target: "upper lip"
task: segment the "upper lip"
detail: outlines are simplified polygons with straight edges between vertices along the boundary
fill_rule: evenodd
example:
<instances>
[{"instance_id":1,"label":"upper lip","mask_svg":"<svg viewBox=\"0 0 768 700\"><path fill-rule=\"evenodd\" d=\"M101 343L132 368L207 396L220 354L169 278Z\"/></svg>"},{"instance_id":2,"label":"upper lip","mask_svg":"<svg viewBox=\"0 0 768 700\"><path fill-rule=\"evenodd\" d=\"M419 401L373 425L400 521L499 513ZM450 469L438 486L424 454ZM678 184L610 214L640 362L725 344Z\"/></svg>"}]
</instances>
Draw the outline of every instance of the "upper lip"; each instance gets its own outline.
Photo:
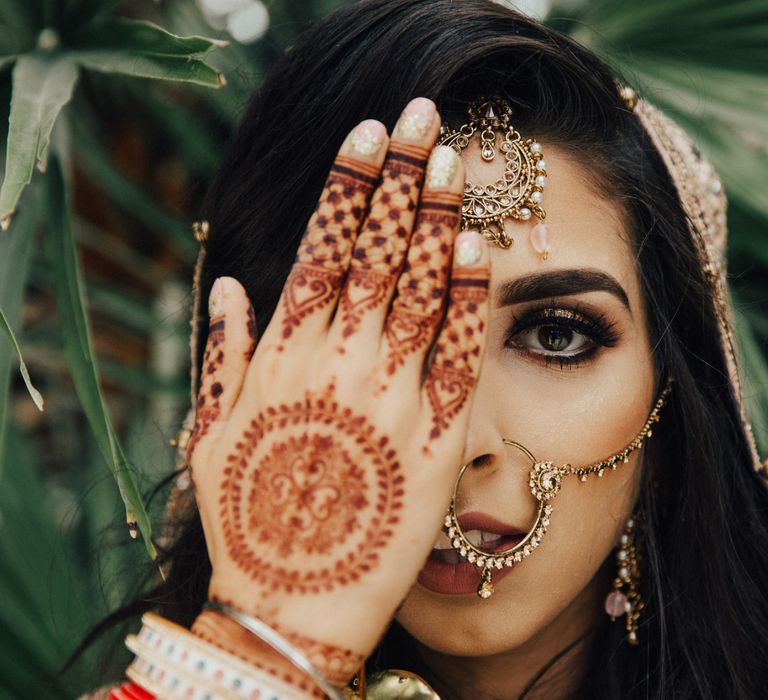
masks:
<instances>
[{"instance_id":1,"label":"upper lip","mask_svg":"<svg viewBox=\"0 0 768 700\"><path fill-rule=\"evenodd\" d=\"M507 524L483 512L468 512L457 516L457 520L462 531L467 532L471 530L479 530L490 533L506 536L512 536L525 534L525 531L513 525Z\"/></svg>"}]
</instances>

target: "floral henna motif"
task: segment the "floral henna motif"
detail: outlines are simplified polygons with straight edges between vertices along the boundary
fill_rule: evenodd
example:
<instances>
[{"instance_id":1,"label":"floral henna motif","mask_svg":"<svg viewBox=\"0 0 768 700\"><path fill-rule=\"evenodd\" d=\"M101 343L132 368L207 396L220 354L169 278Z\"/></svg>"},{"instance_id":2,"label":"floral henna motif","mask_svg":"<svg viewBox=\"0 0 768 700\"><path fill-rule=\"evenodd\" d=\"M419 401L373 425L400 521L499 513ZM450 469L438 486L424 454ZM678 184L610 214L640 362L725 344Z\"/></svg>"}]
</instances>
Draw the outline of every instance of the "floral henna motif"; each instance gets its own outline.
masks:
<instances>
[{"instance_id":1,"label":"floral henna motif","mask_svg":"<svg viewBox=\"0 0 768 700\"><path fill-rule=\"evenodd\" d=\"M389 151L382 170L383 180L371 203L370 212L365 222L352 255L348 280L340 301L340 312L343 325L342 335L346 338L354 334L358 329L364 314L387 302L395 275L400 268L408 245L413 218L425 170L429 150L423 147L406 144L395 144Z\"/></svg>"},{"instance_id":2,"label":"floral henna motif","mask_svg":"<svg viewBox=\"0 0 768 700\"><path fill-rule=\"evenodd\" d=\"M464 270L451 281L451 299L445 324L436 344L433 364L426 380L425 387L432 411L432 428L430 434L430 440L437 439L463 407L474 385L481 349L481 340L484 330L484 322L477 314L479 306L486 300L488 292L488 271L483 269Z\"/></svg>"},{"instance_id":3,"label":"floral henna motif","mask_svg":"<svg viewBox=\"0 0 768 700\"><path fill-rule=\"evenodd\" d=\"M225 317L221 315L210 319L208 339L203 360L204 373L201 380L201 384L196 403L195 422L186 449L187 463L190 464L196 446L200 439L206 435L211 425L218 417L220 413L220 403L219 398L223 390L221 382L211 382L211 377L224 362L224 353L223 346L225 335Z\"/></svg>"},{"instance_id":4,"label":"floral henna motif","mask_svg":"<svg viewBox=\"0 0 768 700\"><path fill-rule=\"evenodd\" d=\"M359 529L358 514L368 503L365 494L367 487L364 472L352 462L343 447L330 435L309 435L305 433L298 438L290 436L286 442L275 444L253 473L249 502L250 516L249 529L256 541L273 545L287 554L292 554L295 547L307 554L329 554L335 544L342 544L349 533ZM264 513L273 508L275 517L267 520Z\"/></svg>"},{"instance_id":5,"label":"floral henna motif","mask_svg":"<svg viewBox=\"0 0 768 700\"><path fill-rule=\"evenodd\" d=\"M386 437L379 437L366 419L333 401L331 392L325 397L308 396L306 401L264 409L251 423L227 459L220 500L223 531L229 555L240 569L265 588L264 594L277 589L307 593L327 591L355 580L378 564L380 550L391 536L402 506L404 476ZM375 510L366 529L360 526L362 509ZM366 464L365 472L357 465Z\"/></svg>"},{"instance_id":6,"label":"floral henna motif","mask_svg":"<svg viewBox=\"0 0 768 700\"><path fill-rule=\"evenodd\" d=\"M425 192L422 197L416 227L408 257L398 285L398 292L385 331L388 344L386 371L391 375L404 364L407 356L425 348L431 340L441 315L450 266L451 253L450 234L458 225L462 194L442 192Z\"/></svg>"},{"instance_id":7,"label":"floral henna motif","mask_svg":"<svg viewBox=\"0 0 768 700\"><path fill-rule=\"evenodd\" d=\"M322 194L298 250L296 261L286 282L283 297L283 315L282 338L287 339L306 317L331 303L337 296L358 227L361 221L371 192L378 181L378 171L375 167L344 156L338 156L331 169Z\"/></svg>"}]
</instances>

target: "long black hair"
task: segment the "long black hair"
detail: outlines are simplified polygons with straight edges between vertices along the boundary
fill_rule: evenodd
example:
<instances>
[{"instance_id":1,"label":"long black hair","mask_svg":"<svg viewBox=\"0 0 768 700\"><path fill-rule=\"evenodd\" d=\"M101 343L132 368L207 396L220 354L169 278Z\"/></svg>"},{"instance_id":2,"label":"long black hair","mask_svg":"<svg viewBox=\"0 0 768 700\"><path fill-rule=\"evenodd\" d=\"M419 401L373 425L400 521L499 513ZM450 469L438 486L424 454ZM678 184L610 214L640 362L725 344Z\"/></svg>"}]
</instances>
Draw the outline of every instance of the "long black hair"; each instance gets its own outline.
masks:
<instances>
[{"instance_id":1,"label":"long black hair","mask_svg":"<svg viewBox=\"0 0 768 700\"><path fill-rule=\"evenodd\" d=\"M218 275L234 275L247 289L261 331L269 322L303 232L337 150L347 132L363 118L378 118L391 129L403 105L415 95L432 98L447 121L461 124L467 100L498 93L513 102L517 128L570 151L584 165L598 189L622 204L632 238L645 301L658 384L672 374L676 385L648 450L640 497L644 520L642 593L645 603L637 648L627 645L622 625L600 620L581 643L589 645L589 669L574 698L752 699L765 696L768 677L768 491L753 467L721 345L712 290L697 258L674 185L637 117L618 96L616 75L592 53L551 29L491 0L366 0L339 10L310 29L271 70L251 104L208 193L203 215L211 224L200 285L203 300ZM183 518L170 545L161 554L168 578L104 622L102 627L152 609L186 626L192 623L206 597L210 571L200 519L192 507ZM394 623L369 664L418 665L407 633ZM195 322L199 330L198 368L204 351L208 321L204 304Z\"/></svg>"}]
</instances>

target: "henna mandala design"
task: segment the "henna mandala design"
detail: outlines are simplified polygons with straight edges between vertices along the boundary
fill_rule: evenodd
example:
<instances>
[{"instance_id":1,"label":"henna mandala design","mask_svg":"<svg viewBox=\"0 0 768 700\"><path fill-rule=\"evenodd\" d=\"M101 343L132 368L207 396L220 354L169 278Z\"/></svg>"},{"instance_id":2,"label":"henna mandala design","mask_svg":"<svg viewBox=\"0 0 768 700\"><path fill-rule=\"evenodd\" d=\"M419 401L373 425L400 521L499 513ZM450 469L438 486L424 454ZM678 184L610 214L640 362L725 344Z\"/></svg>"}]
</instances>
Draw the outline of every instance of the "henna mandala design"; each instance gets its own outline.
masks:
<instances>
[{"instance_id":1,"label":"henna mandala design","mask_svg":"<svg viewBox=\"0 0 768 700\"><path fill-rule=\"evenodd\" d=\"M190 463L196 446L200 439L206 435L211 425L218 417L220 413L220 405L219 398L223 390L222 385L218 382L211 382L211 376L219 366L223 365L224 357L223 346L225 335L225 320L223 315L215 317L210 320L208 339L203 360L203 365L206 369L201 381L201 385L196 402L195 421L186 449L187 464Z\"/></svg>"},{"instance_id":2,"label":"henna mandala design","mask_svg":"<svg viewBox=\"0 0 768 700\"><path fill-rule=\"evenodd\" d=\"M343 543L349 533L359 528L357 513L368 505L364 472L352 462L343 447L330 435L304 435L298 438L290 436L287 442L277 443L252 473L252 482L249 503L250 512L249 529L256 541L275 545L277 549L291 555L296 547L307 554L328 554L334 545ZM273 510L275 518L269 519L264 514Z\"/></svg>"},{"instance_id":3,"label":"henna mandala design","mask_svg":"<svg viewBox=\"0 0 768 700\"><path fill-rule=\"evenodd\" d=\"M477 315L478 305L484 302L488 293L488 270L465 270L452 280L451 299L445 324L436 344L434 360L425 384L427 394L433 413L430 439L437 439L463 407L475 382L481 347L480 339L484 331L484 323Z\"/></svg>"},{"instance_id":4,"label":"henna mandala design","mask_svg":"<svg viewBox=\"0 0 768 700\"><path fill-rule=\"evenodd\" d=\"M265 409L251 423L227 459L220 502L224 536L229 554L235 563L255 581L271 589L304 592L326 591L353 581L377 565L379 549L388 542L402 506L404 476L386 437L378 437L367 420L329 398L308 397L306 401ZM361 509L375 510L366 529L358 523Z\"/></svg>"}]
</instances>

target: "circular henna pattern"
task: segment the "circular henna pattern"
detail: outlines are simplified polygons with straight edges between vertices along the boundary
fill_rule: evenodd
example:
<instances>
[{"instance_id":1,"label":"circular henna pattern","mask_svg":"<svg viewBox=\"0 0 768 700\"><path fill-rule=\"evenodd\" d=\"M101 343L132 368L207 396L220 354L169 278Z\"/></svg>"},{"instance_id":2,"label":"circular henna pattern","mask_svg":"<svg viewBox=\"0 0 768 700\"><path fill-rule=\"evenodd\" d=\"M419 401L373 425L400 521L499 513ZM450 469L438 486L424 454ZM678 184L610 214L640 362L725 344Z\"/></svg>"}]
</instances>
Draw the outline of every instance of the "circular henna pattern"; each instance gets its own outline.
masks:
<instances>
[{"instance_id":1,"label":"circular henna pattern","mask_svg":"<svg viewBox=\"0 0 768 700\"><path fill-rule=\"evenodd\" d=\"M404 490L400 467L386 437L378 436L366 419L326 398L309 398L305 401L266 409L253 419L227 460L220 501L224 535L229 556L249 577L270 589L304 592L327 591L355 580L378 564L378 551L386 545L399 518Z\"/></svg>"},{"instance_id":2,"label":"circular henna pattern","mask_svg":"<svg viewBox=\"0 0 768 700\"><path fill-rule=\"evenodd\" d=\"M358 512L368 505L364 472L354 464L342 446L331 435L305 434L297 438L291 436L286 442L276 443L252 473L248 502L250 515L248 527L255 541L274 545L288 556L298 550L307 554L329 554L335 544L343 544L349 534L358 529Z\"/></svg>"}]
</instances>

